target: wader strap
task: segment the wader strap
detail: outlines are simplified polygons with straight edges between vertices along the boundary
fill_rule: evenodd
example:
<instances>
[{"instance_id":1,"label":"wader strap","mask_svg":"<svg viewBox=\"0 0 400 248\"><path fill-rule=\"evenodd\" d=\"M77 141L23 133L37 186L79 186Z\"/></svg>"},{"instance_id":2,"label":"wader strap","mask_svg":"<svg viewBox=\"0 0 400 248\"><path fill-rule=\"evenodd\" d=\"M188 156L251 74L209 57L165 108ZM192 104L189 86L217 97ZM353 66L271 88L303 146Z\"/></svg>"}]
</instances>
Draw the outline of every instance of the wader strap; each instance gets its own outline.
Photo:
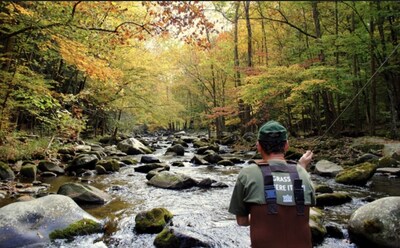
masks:
<instances>
[{"instance_id":1,"label":"wader strap","mask_svg":"<svg viewBox=\"0 0 400 248\"><path fill-rule=\"evenodd\" d=\"M297 170L296 165L291 165L287 164L289 165L284 167L290 175L291 180L293 184L293 187L295 200L297 211L297 215L304 215L305 208L304 205L304 190L302 186L302 181L299 177L298 171ZM272 169L271 167L272 171L275 171Z\"/></svg>"},{"instance_id":2,"label":"wader strap","mask_svg":"<svg viewBox=\"0 0 400 248\"><path fill-rule=\"evenodd\" d=\"M299 176L296 166L298 165L289 162L287 166L276 165L260 164L259 165L263 173L264 181L264 188L265 196L268 207L268 213L271 214L277 213L276 192L273 182L272 172L280 172L289 173L293 186L294 195L296 206L297 211L297 215L304 215L305 208L304 191L302 185L302 181Z\"/></svg>"},{"instance_id":3,"label":"wader strap","mask_svg":"<svg viewBox=\"0 0 400 248\"><path fill-rule=\"evenodd\" d=\"M260 166L260 167L263 173L264 183L264 193L266 201L267 207L267 213L270 214L277 214L277 205L276 192L270 167L271 166L265 165Z\"/></svg>"}]
</instances>

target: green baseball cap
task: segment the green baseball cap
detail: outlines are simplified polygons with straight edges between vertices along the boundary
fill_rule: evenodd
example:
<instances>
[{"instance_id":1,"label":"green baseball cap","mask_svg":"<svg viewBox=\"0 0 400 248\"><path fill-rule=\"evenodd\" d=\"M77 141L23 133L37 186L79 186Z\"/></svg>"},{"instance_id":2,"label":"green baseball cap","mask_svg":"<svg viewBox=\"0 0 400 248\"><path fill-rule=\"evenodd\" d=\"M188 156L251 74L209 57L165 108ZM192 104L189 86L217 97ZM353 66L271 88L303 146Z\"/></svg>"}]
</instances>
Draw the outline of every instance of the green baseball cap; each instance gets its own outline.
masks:
<instances>
[{"instance_id":1,"label":"green baseball cap","mask_svg":"<svg viewBox=\"0 0 400 248\"><path fill-rule=\"evenodd\" d=\"M259 130L258 136L258 140L263 141L270 141L274 140L279 141L283 141L287 140L287 132L286 128L279 123L279 122L271 120L264 124Z\"/></svg>"}]
</instances>

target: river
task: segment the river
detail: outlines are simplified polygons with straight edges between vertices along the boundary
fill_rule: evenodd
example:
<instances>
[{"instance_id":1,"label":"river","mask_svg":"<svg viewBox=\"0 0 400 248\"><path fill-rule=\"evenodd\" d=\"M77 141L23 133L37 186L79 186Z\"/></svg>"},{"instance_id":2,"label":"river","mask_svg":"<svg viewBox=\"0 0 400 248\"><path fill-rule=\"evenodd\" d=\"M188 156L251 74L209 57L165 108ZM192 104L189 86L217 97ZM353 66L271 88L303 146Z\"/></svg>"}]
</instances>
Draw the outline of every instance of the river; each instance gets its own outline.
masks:
<instances>
[{"instance_id":1,"label":"river","mask_svg":"<svg viewBox=\"0 0 400 248\"><path fill-rule=\"evenodd\" d=\"M232 191L237 175L241 168L247 165L247 161L254 153L243 154L244 163L233 166L194 166L188 162L194 155L196 149L190 146L186 150L184 156L163 155L170 143L162 141L158 141L160 148L153 154L162 161L170 164L175 161L184 161L185 167L171 167L171 171L182 173L198 180L209 178L225 183L230 187L205 189L195 187L183 190L172 190L157 188L146 184L146 174L135 172L136 165L131 165L121 168L119 172L106 175L92 176L81 178L62 176L54 178L39 178L43 182L51 184L49 192L55 193L63 183L73 181L89 181L91 185L104 190L112 196L113 200L104 206L80 206L92 215L103 220L113 220L112 223L117 223L114 231L105 236L97 234L78 237L71 242L58 241L47 246L48 248L60 247L152 247L156 234L136 234L134 230L135 222L135 216L141 211L145 211L157 207L164 207L174 214L173 220L173 226L189 230L212 241L214 247L234 248L243 247L250 247L249 227L239 227L236 223L235 216L227 212ZM346 225L347 220L353 211L367 203L366 197L378 198L386 196L400 196L400 179L375 175L366 187L348 186L335 183L333 179L324 178L313 174L312 178L315 184L326 184L336 191L343 191L349 193L353 198L352 202L338 206L324 208L325 216L324 223L339 226L345 235L344 239L326 238L323 243L316 246L320 248L337 247L347 248L357 247L348 240ZM133 157L140 161L141 154ZM225 151L229 152L229 148L223 147Z\"/></svg>"}]
</instances>

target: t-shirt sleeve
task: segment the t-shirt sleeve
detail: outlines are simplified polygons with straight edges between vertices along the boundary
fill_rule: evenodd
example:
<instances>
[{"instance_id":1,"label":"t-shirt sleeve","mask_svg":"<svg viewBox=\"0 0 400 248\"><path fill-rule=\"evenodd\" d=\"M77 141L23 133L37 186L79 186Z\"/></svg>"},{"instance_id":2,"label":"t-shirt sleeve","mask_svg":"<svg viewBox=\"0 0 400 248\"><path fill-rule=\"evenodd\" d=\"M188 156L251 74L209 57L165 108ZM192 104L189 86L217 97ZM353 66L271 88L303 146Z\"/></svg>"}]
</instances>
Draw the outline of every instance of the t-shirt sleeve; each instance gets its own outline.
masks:
<instances>
[{"instance_id":1,"label":"t-shirt sleeve","mask_svg":"<svg viewBox=\"0 0 400 248\"><path fill-rule=\"evenodd\" d=\"M239 177L237 180L232 194L230 203L228 211L233 214L241 216L245 216L249 215L249 209L244 201L245 193L245 188L241 181L240 182Z\"/></svg>"}]
</instances>

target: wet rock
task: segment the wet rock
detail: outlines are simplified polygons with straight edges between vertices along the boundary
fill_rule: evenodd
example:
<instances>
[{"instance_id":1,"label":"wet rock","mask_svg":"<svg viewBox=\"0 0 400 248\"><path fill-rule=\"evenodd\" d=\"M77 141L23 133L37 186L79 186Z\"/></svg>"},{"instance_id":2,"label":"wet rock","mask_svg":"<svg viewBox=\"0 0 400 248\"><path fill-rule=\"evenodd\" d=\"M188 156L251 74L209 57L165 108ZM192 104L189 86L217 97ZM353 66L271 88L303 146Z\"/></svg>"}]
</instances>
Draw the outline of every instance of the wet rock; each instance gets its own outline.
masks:
<instances>
[{"instance_id":1,"label":"wet rock","mask_svg":"<svg viewBox=\"0 0 400 248\"><path fill-rule=\"evenodd\" d=\"M327 233L327 231L323 224L323 218L324 216L322 211L316 208L312 207L310 210L309 226L310 226L312 237L312 243L315 245L321 243L324 239Z\"/></svg>"},{"instance_id":2,"label":"wet rock","mask_svg":"<svg viewBox=\"0 0 400 248\"><path fill-rule=\"evenodd\" d=\"M356 210L350 217L348 224L349 235L351 240L362 247L390 247L395 248L399 247L400 241L400 197L384 197L363 206Z\"/></svg>"},{"instance_id":3,"label":"wet rock","mask_svg":"<svg viewBox=\"0 0 400 248\"><path fill-rule=\"evenodd\" d=\"M327 234L327 236L338 239L342 239L344 238L344 234L340 226L333 224L331 224L326 226Z\"/></svg>"},{"instance_id":4,"label":"wet rock","mask_svg":"<svg viewBox=\"0 0 400 248\"><path fill-rule=\"evenodd\" d=\"M65 171L69 172L72 171L77 171L83 169L87 169L91 170L95 169L95 166L98 160L97 156L92 154L88 155L89 154L81 154L77 156L72 160L72 161L65 169Z\"/></svg>"},{"instance_id":5,"label":"wet rock","mask_svg":"<svg viewBox=\"0 0 400 248\"><path fill-rule=\"evenodd\" d=\"M103 232L103 228L101 224L91 219L83 219L78 221L71 224L65 228L63 229L59 229L55 230L49 234L49 236L51 240L60 239L64 239L71 240L76 236L88 235L90 234Z\"/></svg>"},{"instance_id":6,"label":"wet rock","mask_svg":"<svg viewBox=\"0 0 400 248\"><path fill-rule=\"evenodd\" d=\"M188 143L193 143L193 141L197 138L194 136L181 136L180 139L185 142Z\"/></svg>"},{"instance_id":7,"label":"wet rock","mask_svg":"<svg viewBox=\"0 0 400 248\"><path fill-rule=\"evenodd\" d=\"M180 228L173 227L169 227L162 230L156 237L153 243L155 247L160 248L178 247L182 248L201 247L207 248L210 247L214 247L211 245L211 241L202 235L197 233L192 230Z\"/></svg>"},{"instance_id":8,"label":"wet rock","mask_svg":"<svg viewBox=\"0 0 400 248\"><path fill-rule=\"evenodd\" d=\"M318 193L333 193L333 189L330 187L326 185L317 185L315 188L315 192Z\"/></svg>"},{"instance_id":9,"label":"wet rock","mask_svg":"<svg viewBox=\"0 0 400 248\"><path fill-rule=\"evenodd\" d=\"M314 171L317 174L322 175L320 176L332 177L336 175L341 171L343 170L343 167L340 166L334 163L327 160L321 160L316 163Z\"/></svg>"},{"instance_id":10,"label":"wet rock","mask_svg":"<svg viewBox=\"0 0 400 248\"><path fill-rule=\"evenodd\" d=\"M161 161L153 155L143 155L141 158L140 162L143 163L160 163Z\"/></svg>"},{"instance_id":11,"label":"wet rock","mask_svg":"<svg viewBox=\"0 0 400 248\"><path fill-rule=\"evenodd\" d=\"M166 154L173 153L177 155L178 156L184 156L184 152L185 150L183 146L179 144L177 144L172 146L167 149Z\"/></svg>"},{"instance_id":12,"label":"wet rock","mask_svg":"<svg viewBox=\"0 0 400 248\"><path fill-rule=\"evenodd\" d=\"M64 169L59 166L55 163L51 161L41 160L38 165L38 169L42 172L53 172L59 174L63 174L65 173Z\"/></svg>"},{"instance_id":13,"label":"wet rock","mask_svg":"<svg viewBox=\"0 0 400 248\"><path fill-rule=\"evenodd\" d=\"M26 202L18 202L10 204L0 208L0 231L1 235L0 242L0 247L41 247L50 241L49 234L55 230L59 229L63 229L75 222L84 219L90 219L100 224L100 222L82 209L69 197L61 195L50 195Z\"/></svg>"},{"instance_id":14,"label":"wet rock","mask_svg":"<svg viewBox=\"0 0 400 248\"><path fill-rule=\"evenodd\" d=\"M136 159L132 158L123 158L125 159L121 159L121 163L122 162L125 164L130 165L134 165L138 163L138 161Z\"/></svg>"},{"instance_id":15,"label":"wet rock","mask_svg":"<svg viewBox=\"0 0 400 248\"><path fill-rule=\"evenodd\" d=\"M210 150L211 151L215 151L213 152L218 153L219 151L219 146L217 145L206 145L208 146L203 146L198 148L197 150L197 154L201 155L208 154L206 153Z\"/></svg>"},{"instance_id":16,"label":"wet rock","mask_svg":"<svg viewBox=\"0 0 400 248\"><path fill-rule=\"evenodd\" d=\"M21 175L27 178L31 178L36 179L37 170L37 166L35 164L31 163L30 163L22 166L20 172Z\"/></svg>"},{"instance_id":17,"label":"wet rock","mask_svg":"<svg viewBox=\"0 0 400 248\"><path fill-rule=\"evenodd\" d=\"M97 164L96 165L95 169L98 175L102 175L110 173L101 165Z\"/></svg>"},{"instance_id":18,"label":"wet rock","mask_svg":"<svg viewBox=\"0 0 400 248\"><path fill-rule=\"evenodd\" d=\"M335 180L338 183L346 184L351 185L357 185L361 186L365 185L368 181L374 174L376 170L377 166L368 162L366 162L346 169L342 171L336 175Z\"/></svg>"},{"instance_id":19,"label":"wet rock","mask_svg":"<svg viewBox=\"0 0 400 248\"><path fill-rule=\"evenodd\" d=\"M324 194L317 195L316 198L316 205L319 206L334 206L343 204L352 201L352 199L348 194L344 193L322 193Z\"/></svg>"},{"instance_id":20,"label":"wet rock","mask_svg":"<svg viewBox=\"0 0 400 248\"><path fill-rule=\"evenodd\" d=\"M159 168L164 168L162 169L168 170L170 169L169 165L162 163L153 163L151 164L140 165L140 166L134 168L135 172L146 173L147 173L152 170Z\"/></svg>"},{"instance_id":21,"label":"wet rock","mask_svg":"<svg viewBox=\"0 0 400 248\"><path fill-rule=\"evenodd\" d=\"M138 140L134 138L128 138L118 143L117 148L123 152L129 155L146 154L148 154L152 153L151 149L146 146L141 142Z\"/></svg>"},{"instance_id":22,"label":"wet rock","mask_svg":"<svg viewBox=\"0 0 400 248\"><path fill-rule=\"evenodd\" d=\"M223 188L228 187L228 185L222 182L219 182L213 179L207 178L204 179L197 183L197 186L203 188Z\"/></svg>"},{"instance_id":23,"label":"wet rock","mask_svg":"<svg viewBox=\"0 0 400 248\"><path fill-rule=\"evenodd\" d=\"M158 233L162 231L169 221L173 218L173 214L171 212L164 208L155 208L149 211L144 211L137 214L135 218L135 224L136 222L135 228L136 232L141 233Z\"/></svg>"},{"instance_id":24,"label":"wet rock","mask_svg":"<svg viewBox=\"0 0 400 248\"><path fill-rule=\"evenodd\" d=\"M171 165L175 167L184 167L185 166L183 162L181 161L176 161L171 164Z\"/></svg>"},{"instance_id":25,"label":"wet rock","mask_svg":"<svg viewBox=\"0 0 400 248\"><path fill-rule=\"evenodd\" d=\"M59 187L57 194L65 195L71 197L74 201L78 203L99 204L103 204L111 200L111 196L101 190L94 187L90 185L85 185L77 183L66 183Z\"/></svg>"},{"instance_id":26,"label":"wet rock","mask_svg":"<svg viewBox=\"0 0 400 248\"><path fill-rule=\"evenodd\" d=\"M195 155L190 161L190 163L194 164L195 165L208 165L209 163L203 159Z\"/></svg>"},{"instance_id":27,"label":"wet rock","mask_svg":"<svg viewBox=\"0 0 400 248\"><path fill-rule=\"evenodd\" d=\"M399 163L400 162L393 158L388 156L383 156L385 157L382 157L378 160L377 165L378 168L393 167L397 167Z\"/></svg>"},{"instance_id":28,"label":"wet rock","mask_svg":"<svg viewBox=\"0 0 400 248\"><path fill-rule=\"evenodd\" d=\"M188 142L186 142L181 139L177 139L179 140L175 140L172 142L172 146L176 145L180 145L187 148L190 146L186 143Z\"/></svg>"},{"instance_id":29,"label":"wet rock","mask_svg":"<svg viewBox=\"0 0 400 248\"><path fill-rule=\"evenodd\" d=\"M227 166L232 166L235 164L233 162L229 160L224 159L222 160L217 163L218 165Z\"/></svg>"},{"instance_id":30,"label":"wet rock","mask_svg":"<svg viewBox=\"0 0 400 248\"><path fill-rule=\"evenodd\" d=\"M364 154L356 159L355 163L358 164L366 162L369 162L374 163L378 161L379 159L379 157L375 155L370 153L365 153L367 154Z\"/></svg>"},{"instance_id":31,"label":"wet rock","mask_svg":"<svg viewBox=\"0 0 400 248\"><path fill-rule=\"evenodd\" d=\"M219 154L213 153L211 154L209 154L203 157L203 159L211 164L217 164L218 162L223 160L223 159Z\"/></svg>"},{"instance_id":32,"label":"wet rock","mask_svg":"<svg viewBox=\"0 0 400 248\"><path fill-rule=\"evenodd\" d=\"M379 173L383 173L393 175L400 176L400 168L394 168L388 167L390 168L378 168L376 172Z\"/></svg>"},{"instance_id":33,"label":"wet rock","mask_svg":"<svg viewBox=\"0 0 400 248\"><path fill-rule=\"evenodd\" d=\"M157 174L162 171L166 171L169 170L169 167L159 167L161 168L157 168L150 171L146 174L146 179L149 180Z\"/></svg>"},{"instance_id":34,"label":"wet rock","mask_svg":"<svg viewBox=\"0 0 400 248\"><path fill-rule=\"evenodd\" d=\"M10 168L8 164L5 163L0 161L0 180L13 180L15 177L15 175L11 168Z\"/></svg>"},{"instance_id":35,"label":"wet rock","mask_svg":"<svg viewBox=\"0 0 400 248\"><path fill-rule=\"evenodd\" d=\"M171 172L169 171L163 171L159 173L158 173L150 179L147 183L150 185L161 188L172 189L184 189L192 187L197 185L197 182L193 179L183 174Z\"/></svg>"},{"instance_id":36,"label":"wet rock","mask_svg":"<svg viewBox=\"0 0 400 248\"><path fill-rule=\"evenodd\" d=\"M97 162L96 167L98 166L102 166L107 172L116 172L120 170L120 165L118 161L114 159L110 159L106 160L101 160Z\"/></svg>"}]
</instances>

